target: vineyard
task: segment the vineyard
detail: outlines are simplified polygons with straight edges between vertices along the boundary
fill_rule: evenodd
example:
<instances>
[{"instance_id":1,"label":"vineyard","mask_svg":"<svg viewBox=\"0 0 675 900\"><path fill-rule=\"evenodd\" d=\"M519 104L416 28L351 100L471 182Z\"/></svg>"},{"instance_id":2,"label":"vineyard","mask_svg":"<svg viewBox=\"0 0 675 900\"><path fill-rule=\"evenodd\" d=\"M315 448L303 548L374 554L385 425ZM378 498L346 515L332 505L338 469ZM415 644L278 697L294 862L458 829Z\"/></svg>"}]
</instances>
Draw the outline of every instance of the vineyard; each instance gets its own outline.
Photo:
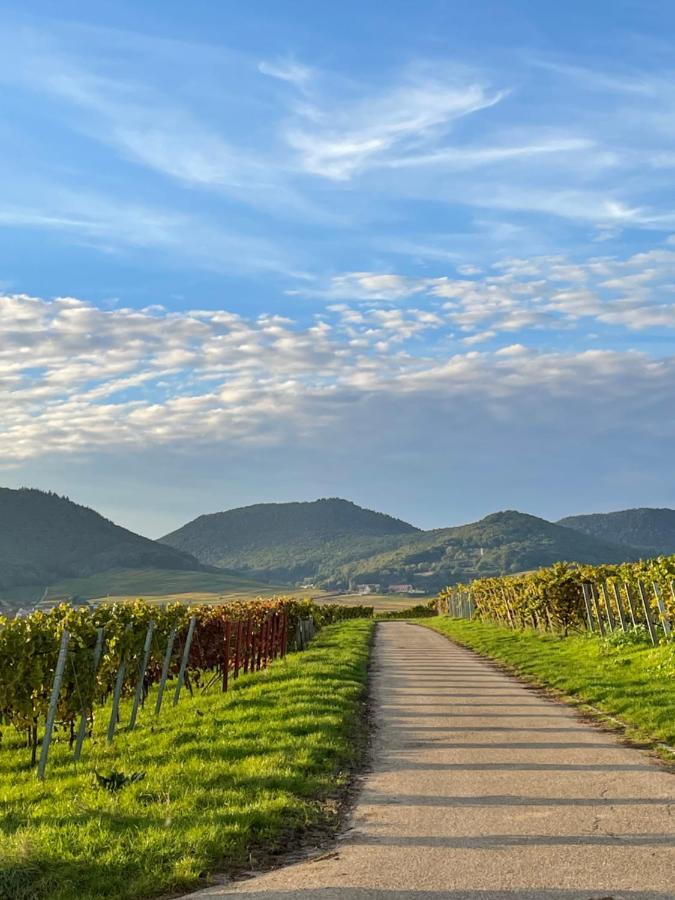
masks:
<instances>
[{"instance_id":1,"label":"vineyard","mask_svg":"<svg viewBox=\"0 0 675 900\"><path fill-rule=\"evenodd\" d=\"M655 645L672 634L671 622L675 619L675 556L618 565L590 566L561 563L529 573L511 576L477 579L466 585L448 587L437 596L436 607L440 614L497 622L515 629L531 628L568 633L581 630L589 630L604 635L608 632L630 633L636 638L643 637Z\"/></svg>"},{"instance_id":2,"label":"vineyard","mask_svg":"<svg viewBox=\"0 0 675 900\"><path fill-rule=\"evenodd\" d=\"M285 656L288 649L304 649L317 627L346 618L372 617L372 608L346 608L280 597L269 600L239 601L218 606L187 607L176 603L163 608L144 602L104 604L89 610L63 604L52 610L13 619L0 617L0 724L12 726L25 736L31 765L38 763L38 774L44 778L50 742L59 733L68 743L76 760L80 758L86 738L92 734L95 716L108 716L107 739L111 743L120 724L132 731L153 685L157 688L152 714L156 718L167 703L178 704L183 688L191 695L216 689L227 692L231 679L266 668L271 661ZM128 723L120 723L120 705L125 697L132 702ZM173 691L168 697L165 690L170 682Z\"/></svg>"}]
</instances>

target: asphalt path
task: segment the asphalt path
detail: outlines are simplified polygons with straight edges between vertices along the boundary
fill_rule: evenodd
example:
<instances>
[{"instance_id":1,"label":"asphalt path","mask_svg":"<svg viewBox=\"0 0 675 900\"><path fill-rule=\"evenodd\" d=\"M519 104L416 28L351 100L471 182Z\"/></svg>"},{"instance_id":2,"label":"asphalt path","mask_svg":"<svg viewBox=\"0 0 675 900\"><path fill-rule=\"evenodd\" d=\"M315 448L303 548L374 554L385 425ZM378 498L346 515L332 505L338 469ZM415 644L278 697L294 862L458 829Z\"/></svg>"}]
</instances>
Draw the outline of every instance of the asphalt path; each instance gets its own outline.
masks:
<instances>
[{"instance_id":1,"label":"asphalt path","mask_svg":"<svg viewBox=\"0 0 675 900\"><path fill-rule=\"evenodd\" d=\"M675 900L675 777L642 751L624 746L615 736L585 722L568 707L548 699L429 629L393 620L377 624L372 677L373 706L376 723L372 769L366 777L347 830L338 841L334 851L245 880L192 893L188 899L239 898L246 900L605 900Z\"/></svg>"}]
</instances>

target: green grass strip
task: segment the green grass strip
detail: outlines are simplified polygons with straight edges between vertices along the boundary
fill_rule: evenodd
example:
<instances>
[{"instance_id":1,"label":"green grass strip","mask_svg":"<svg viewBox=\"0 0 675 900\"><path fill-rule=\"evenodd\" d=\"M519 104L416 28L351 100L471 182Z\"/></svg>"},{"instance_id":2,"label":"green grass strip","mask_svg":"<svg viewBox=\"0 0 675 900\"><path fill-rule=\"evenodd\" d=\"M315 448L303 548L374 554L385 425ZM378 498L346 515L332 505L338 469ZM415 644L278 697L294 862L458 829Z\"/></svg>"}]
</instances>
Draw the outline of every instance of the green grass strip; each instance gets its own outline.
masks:
<instances>
[{"instance_id":1,"label":"green grass strip","mask_svg":"<svg viewBox=\"0 0 675 900\"><path fill-rule=\"evenodd\" d=\"M438 617L417 622L437 631L453 640L501 663L516 674L533 683L553 689L565 698L571 699L593 706L625 723L627 736L634 740L665 743L675 747L675 643L671 642L655 648L642 644L622 644L588 635L564 637L532 631L515 631L507 627L474 621Z\"/></svg>"},{"instance_id":2,"label":"green grass strip","mask_svg":"<svg viewBox=\"0 0 675 900\"><path fill-rule=\"evenodd\" d=\"M174 710L168 698L160 719L155 723L151 695L133 734L121 729L112 746L105 745L105 717L100 715L94 742L86 742L81 763L74 765L63 742L53 745L46 782L42 783L22 764L28 752L11 741L0 745L0 899L22 900L79 900L144 898L197 887L211 871L235 871L295 844L305 829L336 824L337 801L362 750L363 706L372 621L352 620L324 628L308 650L273 664L268 670L239 678L231 692L186 696ZM111 794L96 784L94 771L146 772L145 779ZM128 720L128 707L122 710L122 723Z\"/></svg>"}]
</instances>

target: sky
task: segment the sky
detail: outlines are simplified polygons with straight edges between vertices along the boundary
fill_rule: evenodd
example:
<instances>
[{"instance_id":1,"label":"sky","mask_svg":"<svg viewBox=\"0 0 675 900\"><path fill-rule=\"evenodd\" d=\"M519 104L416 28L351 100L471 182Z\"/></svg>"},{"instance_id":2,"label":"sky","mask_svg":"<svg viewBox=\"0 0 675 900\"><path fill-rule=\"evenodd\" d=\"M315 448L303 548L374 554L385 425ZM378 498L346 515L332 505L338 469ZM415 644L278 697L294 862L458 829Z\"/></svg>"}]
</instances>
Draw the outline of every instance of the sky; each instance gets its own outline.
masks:
<instances>
[{"instance_id":1,"label":"sky","mask_svg":"<svg viewBox=\"0 0 675 900\"><path fill-rule=\"evenodd\" d=\"M301 0L96 2L0 3L0 484L56 490L143 534L158 537L200 514L252 503L340 496L427 527L461 524L508 507L550 518L636 506L675 506L675 61L675 5L664 0L409 2L327 4Z\"/></svg>"}]
</instances>

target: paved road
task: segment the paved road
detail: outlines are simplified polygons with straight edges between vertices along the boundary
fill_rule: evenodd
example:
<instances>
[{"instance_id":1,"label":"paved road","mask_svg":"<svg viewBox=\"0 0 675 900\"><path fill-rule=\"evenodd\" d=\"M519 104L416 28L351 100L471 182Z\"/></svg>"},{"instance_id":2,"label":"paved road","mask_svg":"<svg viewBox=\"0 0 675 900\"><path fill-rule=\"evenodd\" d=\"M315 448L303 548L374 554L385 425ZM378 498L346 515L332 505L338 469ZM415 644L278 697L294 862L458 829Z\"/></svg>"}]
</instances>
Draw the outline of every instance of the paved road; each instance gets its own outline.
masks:
<instances>
[{"instance_id":1,"label":"paved road","mask_svg":"<svg viewBox=\"0 0 675 900\"><path fill-rule=\"evenodd\" d=\"M675 777L652 763L645 754L622 746L611 736L583 723L570 709L545 699L430 630L397 621L377 625L373 686L378 727L373 768L365 782L348 831L339 842L334 855L297 864L227 887L212 888L189 896L192 900L224 897L245 900L591 900L662 900L675 898Z\"/></svg>"}]
</instances>

